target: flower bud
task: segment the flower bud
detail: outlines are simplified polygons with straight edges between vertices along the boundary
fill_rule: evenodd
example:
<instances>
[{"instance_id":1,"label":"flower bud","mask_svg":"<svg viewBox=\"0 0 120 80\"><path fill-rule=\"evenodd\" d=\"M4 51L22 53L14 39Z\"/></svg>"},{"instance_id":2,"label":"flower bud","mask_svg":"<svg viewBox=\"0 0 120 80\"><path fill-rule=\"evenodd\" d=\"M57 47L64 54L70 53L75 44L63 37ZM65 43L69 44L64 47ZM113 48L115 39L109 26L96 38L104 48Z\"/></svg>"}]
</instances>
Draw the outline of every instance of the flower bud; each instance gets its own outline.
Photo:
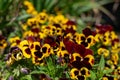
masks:
<instances>
[{"instance_id":1,"label":"flower bud","mask_svg":"<svg viewBox=\"0 0 120 80\"><path fill-rule=\"evenodd\" d=\"M8 80L14 80L14 77L12 76L10 76Z\"/></svg>"},{"instance_id":2,"label":"flower bud","mask_svg":"<svg viewBox=\"0 0 120 80\"><path fill-rule=\"evenodd\" d=\"M29 72L27 68L21 68L21 73L26 74L30 73Z\"/></svg>"}]
</instances>

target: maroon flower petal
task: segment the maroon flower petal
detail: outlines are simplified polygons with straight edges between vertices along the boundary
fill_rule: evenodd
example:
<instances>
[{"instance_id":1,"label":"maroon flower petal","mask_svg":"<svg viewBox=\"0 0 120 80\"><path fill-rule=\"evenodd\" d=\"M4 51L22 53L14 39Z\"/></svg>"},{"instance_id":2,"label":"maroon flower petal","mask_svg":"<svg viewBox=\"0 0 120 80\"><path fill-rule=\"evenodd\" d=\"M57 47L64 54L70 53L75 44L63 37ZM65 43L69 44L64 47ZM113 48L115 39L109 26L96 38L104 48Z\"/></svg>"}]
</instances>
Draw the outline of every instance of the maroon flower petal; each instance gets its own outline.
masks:
<instances>
[{"instance_id":1,"label":"maroon flower petal","mask_svg":"<svg viewBox=\"0 0 120 80\"><path fill-rule=\"evenodd\" d=\"M66 50L70 53L73 53L74 51L74 47L75 43L73 41L69 41L68 37L67 39L66 37L63 41L63 42L65 45Z\"/></svg>"},{"instance_id":2,"label":"maroon flower petal","mask_svg":"<svg viewBox=\"0 0 120 80\"><path fill-rule=\"evenodd\" d=\"M92 35L92 33L91 29L87 28L86 28L82 31L83 33L87 38L89 35Z\"/></svg>"},{"instance_id":3,"label":"maroon flower petal","mask_svg":"<svg viewBox=\"0 0 120 80\"><path fill-rule=\"evenodd\" d=\"M78 53L82 56L84 56L85 50L86 50L84 46L82 45L75 44L74 49L74 51Z\"/></svg>"},{"instance_id":4,"label":"maroon flower petal","mask_svg":"<svg viewBox=\"0 0 120 80\"><path fill-rule=\"evenodd\" d=\"M25 48L25 52L28 54L31 54L31 50L28 48L26 50Z\"/></svg>"},{"instance_id":5,"label":"maroon flower petal","mask_svg":"<svg viewBox=\"0 0 120 80\"><path fill-rule=\"evenodd\" d=\"M84 58L86 55L93 55L93 51L90 49L86 49L84 55L83 54Z\"/></svg>"}]
</instances>

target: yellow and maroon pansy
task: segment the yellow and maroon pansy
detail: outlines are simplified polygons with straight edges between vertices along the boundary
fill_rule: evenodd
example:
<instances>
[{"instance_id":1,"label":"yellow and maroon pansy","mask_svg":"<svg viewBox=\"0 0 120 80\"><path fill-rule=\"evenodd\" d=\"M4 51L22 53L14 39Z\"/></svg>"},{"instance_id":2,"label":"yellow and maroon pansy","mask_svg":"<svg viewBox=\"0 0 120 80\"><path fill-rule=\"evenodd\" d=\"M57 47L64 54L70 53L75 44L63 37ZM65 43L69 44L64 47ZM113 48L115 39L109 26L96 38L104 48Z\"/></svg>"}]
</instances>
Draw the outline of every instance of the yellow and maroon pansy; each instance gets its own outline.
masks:
<instances>
[{"instance_id":1,"label":"yellow and maroon pansy","mask_svg":"<svg viewBox=\"0 0 120 80\"><path fill-rule=\"evenodd\" d=\"M26 0L22 3L27 7L26 12L29 14L36 15L37 14L37 10L36 12L32 3Z\"/></svg>"},{"instance_id":2,"label":"yellow and maroon pansy","mask_svg":"<svg viewBox=\"0 0 120 80\"><path fill-rule=\"evenodd\" d=\"M80 74L86 76L86 77L90 77L90 72L86 67L82 67L80 70Z\"/></svg>"},{"instance_id":3,"label":"yellow and maroon pansy","mask_svg":"<svg viewBox=\"0 0 120 80\"><path fill-rule=\"evenodd\" d=\"M33 58L42 59L43 59L44 56L42 51L41 50L40 42L33 42L32 46L33 44L33 48L31 49L32 55Z\"/></svg>"},{"instance_id":4,"label":"yellow and maroon pansy","mask_svg":"<svg viewBox=\"0 0 120 80\"><path fill-rule=\"evenodd\" d=\"M56 27L54 26L48 26L50 27L49 32L47 35L51 36L55 36L56 34Z\"/></svg>"},{"instance_id":5,"label":"yellow and maroon pansy","mask_svg":"<svg viewBox=\"0 0 120 80\"><path fill-rule=\"evenodd\" d=\"M77 80L75 79L77 79L77 75L80 75L80 73L78 69L76 68L72 68L70 72L70 75L71 79Z\"/></svg>"},{"instance_id":6,"label":"yellow and maroon pansy","mask_svg":"<svg viewBox=\"0 0 120 80\"><path fill-rule=\"evenodd\" d=\"M23 35L23 38L25 38L29 36L34 36L34 33L30 30L26 31L25 31Z\"/></svg>"},{"instance_id":7,"label":"yellow and maroon pansy","mask_svg":"<svg viewBox=\"0 0 120 80\"><path fill-rule=\"evenodd\" d=\"M94 64L94 56L92 55L86 55L84 58L84 60L89 62L92 67Z\"/></svg>"},{"instance_id":8,"label":"yellow and maroon pansy","mask_svg":"<svg viewBox=\"0 0 120 80\"><path fill-rule=\"evenodd\" d=\"M102 55L102 54L106 57L108 57L110 52L109 51L108 49L103 48L99 48L97 52L98 52L98 55Z\"/></svg>"},{"instance_id":9,"label":"yellow and maroon pansy","mask_svg":"<svg viewBox=\"0 0 120 80\"><path fill-rule=\"evenodd\" d=\"M25 46L29 47L27 46L29 46L29 42L26 40L24 40L20 42L19 47L21 48Z\"/></svg>"},{"instance_id":10,"label":"yellow and maroon pansy","mask_svg":"<svg viewBox=\"0 0 120 80\"><path fill-rule=\"evenodd\" d=\"M115 77L111 76L105 76L107 75L103 76L101 80L119 80Z\"/></svg>"},{"instance_id":11,"label":"yellow and maroon pansy","mask_svg":"<svg viewBox=\"0 0 120 80\"><path fill-rule=\"evenodd\" d=\"M16 61L11 57L9 57L7 61L6 62L7 66L13 65L12 64Z\"/></svg>"},{"instance_id":12,"label":"yellow and maroon pansy","mask_svg":"<svg viewBox=\"0 0 120 80\"><path fill-rule=\"evenodd\" d=\"M24 40L20 42L19 48L20 48L22 52L24 57L29 58L31 57L31 51L29 43L27 40Z\"/></svg>"},{"instance_id":13,"label":"yellow and maroon pansy","mask_svg":"<svg viewBox=\"0 0 120 80\"><path fill-rule=\"evenodd\" d=\"M97 33L94 38L96 43L97 41L98 43L103 39L103 35L98 33Z\"/></svg>"},{"instance_id":14,"label":"yellow and maroon pansy","mask_svg":"<svg viewBox=\"0 0 120 80\"><path fill-rule=\"evenodd\" d=\"M84 75L78 75L77 78L77 80L86 80L86 76Z\"/></svg>"},{"instance_id":15,"label":"yellow and maroon pansy","mask_svg":"<svg viewBox=\"0 0 120 80\"><path fill-rule=\"evenodd\" d=\"M57 24L64 24L69 20L62 15L63 14L58 14L58 15L54 17L54 23Z\"/></svg>"},{"instance_id":16,"label":"yellow and maroon pansy","mask_svg":"<svg viewBox=\"0 0 120 80\"><path fill-rule=\"evenodd\" d=\"M110 34L112 40L119 38L118 37L114 31L111 31Z\"/></svg>"},{"instance_id":17,"label":"yellow and maroon pansy","mask_svg":"<svg viewBox=\"0 0 120 80\"><path fill-rule=\"evenodd\" d=\"M120 51L120 42L114 42L113 46L112 44L112 48L111 52L114 53L119 53Z\"/></svg>"},{"instance_id":18,"label":"yellow and maroon pansy","mask_svg":"<svg viewBox=\"0 0 120 80\"><path fill-rule=\"evenodd\" d=\"M85 35L84 34L80 34L76 32L74 35L75 42L78 44L82 44L80 43L83 42L85 39Z\"/></svg>"},{"instance_id":19,"label":"yellow and maroon pansy","mask_svg":"<svg viewBox=\"0 0 120 80\"><path fill-rule=\"evenodd\" d=\"M51 54L53 54L53 50L49 44L44 44L41 48L41 52L43 53L44 57L47 57Z\"/></svg>"},{"instance_id":20,"label":"yellow and maroon pansy","mask_svg":"<svg viewBox=\"0 0 120 80\"><path fill-rule=\"evenodd\" d=\"M95 41L94 36L90 35L86 38L86 41L89 45L90 43L90 47L91 46L95 44Z\"/></svg>"},{"instance_id":21,"label":"yellow and maroon pansy","mask_svg":"<svg viewBox=\"0 0 120 80\"><path fill-rule=\"evenodd\" d=\"M118 63L119 58L119 54L117 53L112 53L110 57L111 57L111 59L116 66Z\"/></svg>"},{"instance_id":22,"label":"yellow and maroon pansy","mask_svg":"<svg viewBox=\"0 0 120 80\"><path fill-rule=\"evenodd\" d=\"M116 69L116 65L114 64L112 60L110 60L110 59L106 61L105 65L105 69L111 68L112 69Z\"/></svg>"},{"instance_id":23,"label":"yellow and maroon pansy","mask_svg":"<svg viewBox=\"0 0 120 80\"><path fill-rule=\"evenodd\" d=\"M48 21L48 16L45 10L44 11L39 13L36 17L37 18L37 22L39 22L39 24L43 24L46 23L47 19Z\"/></svg>"},{"instance_id":24,"label":"yellow and maroon pansy","mask_svg":"<svg viewBox=\"0 0 120 80\"><path fill-rule=\"evenodd\" d=\"M11 43L11 47L17 46L20 42L21 41L19 37L17 36L10 38L9 41Z\"/></svg>"},{"instance_id":25,"label":"yellow and maroon pansy","mask_svg":"<svg viewBox=\"0 0 120 80\"><path fill-rule=\"evenodd\" d=\"M72 56L72 60L74 61L78 61L76 60L82 61L83 59L83 57L78 53L73 53Z\"/></svg>"},{"instance_id":26,"label":"yellow and maroon pansy","mask_svg":"<svg viewBox=\"0 0 120 80\"><path fill-rule=\"evenodd\" d=\"M31 58L31 49L29 47L25 46L26 47L21 48L23 55L25 58Z\"/></svg>"},{"instance_id":27,"label":"yellow and maroon pansy","mask_svg":"<svg viewBox=\"0 0 120 80\"><path fill-rule=\"evenodd\" d=\"M27 25L31 27L33 27L37 26L37 22L35 17L31 18L30 17L27 21Z\"/></svg>"},{"instance_id":28,"label":"yellow and maroon pansy","mask_svg":"<svg viewBox=\"0 0 120 80\"><path fill-rule=\"evenodd\" d=\"M7 41L6 41L4 36L2 35L0 35L0 50L3 49L5 49L7 46Z\"/></svg>"},{"instance_id":29,"label":"yellow and maroon pansy","mask_svg":"<svg viewBox=\"0 0 120 80\"><path fill-rule=\"evenodd\" d=\"M56 35L63 35L63 32L61 28L56 28Z\"/></svg>"},{"instance_id":30,"label":"yellow and maroon pansy","mask_svg":"<svg viewBox=\"0 0 120 80\"><path fill-rule=\"evenodd\" d=\"M85 68L91 69L93 64L94 64L94 62L93 57L89 56L86 55L85 57L81 57L78 53L73 53L72 57L71 58L70 64L73 68L74 67L78 69L81 69L83 67L87 67Z\"/></svg>"},{"instance_id":31,"label":"yellow and maroon pansy","mask_svg":"<svg viewBox=\"0 0 120 80\"><path fill-rule=\"evenodd\" d=\"M11 47L10 51L12 59L15 59L13 60L18 61L22 59L23 58L23 54L21 50L17 47Z\"/></svg>"},{"instance_id":32,"label":"yellow and maroon pansy","mask_svg":"<svg viewBox=\"0 0 120 80\"><path fill-rule=\"evenodd\" d=\"M32 57L32 62L33 64L43 66L44 64L44 59L41 59L37 57Z\"/></svg>"}]
</instances>

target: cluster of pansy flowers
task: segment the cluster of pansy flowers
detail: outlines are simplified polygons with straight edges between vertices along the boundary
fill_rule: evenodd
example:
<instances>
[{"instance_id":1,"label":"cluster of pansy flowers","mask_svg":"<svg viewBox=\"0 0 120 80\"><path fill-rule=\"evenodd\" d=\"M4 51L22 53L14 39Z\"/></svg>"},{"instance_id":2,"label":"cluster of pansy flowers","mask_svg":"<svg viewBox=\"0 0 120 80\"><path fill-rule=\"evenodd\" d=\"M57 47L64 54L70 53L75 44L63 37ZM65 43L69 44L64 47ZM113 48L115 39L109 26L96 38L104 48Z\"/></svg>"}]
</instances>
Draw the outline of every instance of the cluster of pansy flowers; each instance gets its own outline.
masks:
<instances>
[{"instance_id":1,"label":"cluster of pansy flowers","mask_svg":"<svg viewBox=\"0 0 120 80\"><path fill-rule=\"evenodd\" d=\"M42 66L46 66L47 65L45 61L46 58L52 56L50 55L55 55L57 58L56 62L57 61L61 66L67 64L70 69L69 72L70 78L76 80L86 80L87 77L90 77L90 71L95 62L95 60L97 60L95 55L91 48L95 46L97 51L97 56L103 54L106 60L105 65L105 69L111 68L115 70L110 74L120 75L120 68L118 65L119 61L119 57L118 53L120 52L120 43L118 37L115 33L112 28L112 26L106 25L102 25L96 26L95 30L93 31L92 32L90 28L86 28L80 33L77 32L77 26L75 22L67 18L61 14L53 15L47 14L46 11L40 12L39 13L36 11L31 3L25 0L24 4L27 8L27 13L32 15L32 17L28 19L26 23L22 23L21 25L23 30L23 34L21 38L17 36L14 37L9 39L10 45L10 52L8 56L7 55L7 60L6 62L9 66L22 59L29 59L33 60L31 64ZM116 79L116 78L105 75L104 74L103 80L108 80L106 79L112 78ZM120 79L119 75L117 78Z\"/></svg>"},{"instance_id":2,"label":"cluster of pansy flowers","mask_svg":"<svg viewBox=\"0 0 120 80\"><path fill-rule=\"evenodd\" d=\"M96 33L95 38L96 44L97 54L99 55L95 55L96 57L102 54L104 56L105 60L105 70L112 69L113 71L112 70L111 75L117 76L116 77L105 75L103 76L103 80L110 80L108 79L116 80L120 79L120 70L119 72L120 68L119 64L120 62L119 63L120 44L119 39L114 30L113 31L113 27L109 25L100 25L96 26Z\"/></svg>"}]
</instances>

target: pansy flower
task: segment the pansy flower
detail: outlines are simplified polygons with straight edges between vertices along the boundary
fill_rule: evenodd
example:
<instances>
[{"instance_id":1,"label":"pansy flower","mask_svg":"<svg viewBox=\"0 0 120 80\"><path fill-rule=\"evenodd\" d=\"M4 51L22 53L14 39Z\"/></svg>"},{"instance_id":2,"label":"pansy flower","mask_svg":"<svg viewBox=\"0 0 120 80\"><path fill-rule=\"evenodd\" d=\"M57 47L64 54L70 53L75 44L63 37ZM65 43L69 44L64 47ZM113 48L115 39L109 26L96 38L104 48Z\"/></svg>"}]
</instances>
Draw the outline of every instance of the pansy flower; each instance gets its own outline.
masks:
<instances>
[{"instance_id":1,"label":"pansy flower","mask_svg":"<svg viewBox=\"0 0 120 80\"><path fill-rule=\"evenodd\" d=\"M96 34L94 39L96 40L94 41L98 43L101 42L103 38L103 34L100 34L98 33Z\"/></svg>"},{"instance_id":2,"label":"pansy flower","mask_svg":"<svg viewBox=\"0 0 120 80\"><path fill-rule=\"evenodd\" d=\"M112 31L113 29L114 28L110 25L96 25L96 32L102 34L103 34L108 31Z\"/></svg>"},{"instance_id":3,"label":"pansy flower","mask_svg":"<svg viewBox=\"0 0 120 80\"><path fill-rule=\"evenodd\" d=\"M112 60L110 60L110 59L106 61L105 65L105 69L110 69L108 68L112 69L116 69L117 67L118 66L114 64Z\"/></svg>"},{"instance_id":4,"label":"pansy flower","mask_svg":"<svg viewBox=\"0 0 120 80\"><path fill-rule=\"evenodd\" d=\"M89 77L90 75L90 71L87 69L89 68L83 67L80 69L80 74L86 77Z\"/></svg>"},{"instance_id":5,"label":"pansy flower","mask_svg":"<svg viewBox=\"0 0 120 80\"><path fill-rule=\"evenodd\" d=\"M67 21L65 25L62 27L65 32L65 34L71 33L74 34L76 32L77 28L76 23L73 21L69 21L71 20Z\"/></svg>"},{"instance_id":6,"label":"pansy flower","mask_svg":"<svg viewBox=\"0 0 120 80\"><path fill-rule=\"evenodd\" d=\"M86 28L82 30L82 32L87 38L89 35L93 35L93 34L90 28Z\"/></svg>"},{"instance_id":7,"label":"pansy flower","mask_svg":"<svg viewBox=\"0 0 120 80\"><path fill-rule=\"evenodd\" d=\"M45 10L44 11L39 13L36 17L38 22L40 23L38 24L42 24L46 23L47 19L48 21L48 16Z\"/></svg>"},{"instance_id":8,"label":"pansy flower","mask_svg":"<svg viewBox=\"0 0 120 80\"><path fill-rule=\"evenodd\" d=\"M77 78L77 80L86 80L86 76L82 75L78 75Z\"/></svg>"},{"instance_id":9,"label":"pansy flower","mask_svg":"<svg viewBox=\"0 0 120 80\"><path fill-rule=\"evenodd\" d=\"M57 31L55 26L48 26L50 27L48 32L50 33L46 34L50 36L55 36L56 35L56 31Z\"/></svg>"},{"instance_id":10,"label":"pansy flower","mask_svg":"<svg viewBox=\"0 0 120 80\"><path fill-rule=\"evenodd\" d=\"M56 51L57 56L63 59L63 62L67 63L68 61L69 63L70 58L69 60L70 55L66 49L65 50L65 46L63 42L61 40L59 47L58 45L58 49Z\"/></svg>"},{"instance_id":11,"label":"pansy flower","mask_svg":"<svg viewBox=\"0 0 120 80\"><path fill-rule=\"evenodd\" d=\"M31 27L33 27L37 26L37 23L36 18L32 17L34 18L29 18L27 21L27 25Z\"/></svg>"},{"instance_id":12,"label":"pansy flower","mask_svg":"<svg viewBox=\"0 0 120 80\"><path fill-rule=\"evenodd\" d=\"M29 42L27 40L23 40L22 42L21 40L19 47L22 51L24 57L29 58L31 57L31 51Z\"/></svg>"},{"instance_id":13,"label":"pansy flower","mask_svg":"<svg viewBox=\"0 0 120 80\"><path fill-rule=\"evenodd\" d=\"M116 70L114 72L115 75L117 75L117 78L120 79L120 66L118 66Z\"/></svg>"},{"instance_id":14,"label":"pansy flower","mask_svg":"<svg viewBox=\"0 0 120 80\"><path fill-rule=\"evenodd\" d=\"M48 24L52 25L53 23L54 25L54 18L55 16L51 14L50 13L48 20Z\"/></svg>"},{"instance_id":15,"label":"pansy flower","mask_svg":"<svg viewBox=\"0 0 120 80\"><path fill-rule=\"evenodd\" d=\"M53 36L48 36L44 38L44 43L46 43L50 45L51 47L55 47L57 45L56 40Z\"/></svg>"},{"instance_id":16,"label":"pansy flower","mask_svg":"<svg viewBox=\"0 0 120 80\"><path fill-rule=\"evenodd\" d=\"M120 51L120 44L119 39L114 39L112 42L112 48L111 52L114 53L119 53Z\"/></svg>"},{"instance_id":17,"label":"pansy flower","mask_svg":"<svg viewBox=\"0 0 120 80\"><path fill-rule=\"evenodd\" d=\"M32 57L32 63L36 65L40 65L43 66L45 62L44 63L44 59L36 57Z\"/></svg>"},{"instance_id":18,"label":"pansy flower","mask_svg":"<svg viewBox=\"0 0 120 80\"><path fill-rule=\"evenodd\" d=\"M12 64L16 61L10 56L13 54L9 53L8 53L5 59L6 61L7 66L13 65Z\"/></svg>"},{"instance_id":19,"label":"pansy flower","mask_svg":"<svg viewBox=\"0 0 120 80\"><path fill-rule=\"evenodd\" d=\"M16 36L9 39L10 44L11 42L11 47L18 46L16 45L20 44L21 40L20 41L20 37Z\"/></svg>"},{"instance_id":20,"label":"pansy flower","mask_svg":"<svg viewBox=\"0 0 120 80\"><path fill-rule=\"evenodd\" d=\"M75 68L72 68L70 72L70 75L71 79L77 79L77 76L80 75L79 69Z\"/></svg>"},{"instance_id":21,"label":"pansy flower","mask_svg":"<svg viewBox=\"0 0 120 80\"><path fill-rule=\"evenodd\" d=\"M77 69L81 69L83 67L87 67L85 68L91 69L93 64L94 64L94 57L91 55L90 54L83 57L78 53L73 53L70 64L72 65L70 66L77 68Z\"/></svg>"},{"instance_id":22,"label":"pansy flower","mask_svg":"<svg viewBox=\"0 0 120 80\"><path fill-rule=\"evenodd\" d=\"M99 48L97 52L98 52L98 55L102 55L102 54L106 57L108 57L110 53L108 49L103 48Z\"/></svg>"},{"instance_id":23,"label":"pansy flower","mask_svg":"<svg viewBox=\"0 0 120 80\"><path fill-rule=\"evenodd\" d=\"M16 47L11 47L10 51L11 55L12 58L16 61L21 60L23 57L22 50L21 52L20 48Z\"/></svg>"},{"instance_id":24,"label":"pansy flower","mask_svg":"<svg viewBox=\"0 0 120 80\"><path fill-rule=\"evenodd\" d=\"M5 59L6 61L7 66L13 65L12 64L16 61L18 61L22 59L23 57L22 50L21 52L20 48L16 47L11 47L10 49L10 53L8 54L7 55Z\"/></svg>"},{"instance_id":25,"label":"pansy flower","mask_svg":"<svg viewBox=\"0 0 120 80\"><path fill-rule=\"evenodd\" d=\"M118 53L112 53L110 57L114 64L117 65L119 60L119 56Z\"/></svg>"},{"instance_id":26,"label":"pansy flower","mask_svg":"<svg viewBox=\"0 0 120 80\"><path fill-rule=\"evenodd\" d=\"M42 51L41 50L40 42L33 42L33 48L31 49L32 53L32 57L33 57L39 60L40 58L40 60L43 59L44 55Z\"/></svg>"},{"instance_id":27,"label":"pansy flower","mask_svg":"<svg viewBox=\"0 0 120 80\"><path fill-rule=\"evenodd\" d=\"M42 26L41 31L41 33L42 31L44 35L49 36L55 36L56 34L56 27L51 25L47 26Z\"/></svg>"},{"instance_id":28,"label":"pansy flower","mask_svg":"<svg viewBox=\"0 0 120 80\"><path fill-rule=\"evenodd\" d=\"M61 35L62 36L64 34L62 29L60 28L56 28L56 35Z\"/></svg>"},{"instance_id":29,"label":"pansy flower","mask_svg":"<svg viewBox=\"0 0 120 80\"><path fill-rule=\"evenodd\" d=\"M89 77L85 75L89 75L89 73L87 69L88 68L82 67L84 68L80 68L82 69L80 70L76 68L72 68L70 72L70 78L73 80L86 80L86 77ZM81 75L81 73L82 73L82 74Z\"/></svg>"},{"instance_id":30,"label":"pansy flower","mask_svg":"<svg viewBox=\"0 0 120 80\"><path fill-rule=\"evenodd\" d=\"M106 75L102 77L102 80L119 80L115 77L109 76L106 76Z\"/></svg>"},{"instance_id":31,"label":"pansy flower","mask_svg":"<svg viewBox=\"0 0 120 80\"><path fill-rule=\"evenodd\" d=\"M58 15L54 17L54 23L57 24L61 24L62 25L64 24L69 20L63 16L65 15L59 14Z\"/></svg>"},{"instance_id":32,"label":"pansy flower","mask_svg":"<svg viewBox=\"0 0 120 80\"><path fill-rule=\"evenodd\" d=\"M94 36L90 35L86 37L84 34L75 33L74 35L74 39L77 44L81 44L85 46L86 48L90 48L89 47L94 45L95 43Z\"/></svg>"},{"instance_id":33,"label":"pansy flower","mask_svg":"<svg viewBox=\"0 0 120 80\"><path fill-rule=\"evenodd\" d=\"M25 31L23 35L23 38L26 38L28 36L34 36L34 33L30 30L26 31Z\"/></svg>"},{"instance_id":34,"label":"pansy flower","mask_svg":"<svg viewBox=\"0 0 120 80\"><path fill-rule=\"evenodd\" d=\"M85 41L85 35L84 34L80 34L76 32L73 36L74 36L74 39L77 44L81 44L81 42Z\"/></svg>"},{"instance_id":35,"label":"pansy flower","mask_svg":"<svg viewBox=\"0 0 120 80\"><path fill-rule=\"evenodd\" d=\"M49 44L44 44L43 46L42 44L41 51L43 53L44 57L47 57L51 54L53 54L53 50Z\"/></svg>"},{"instance_id":36,"label":"pansy flower","mask_svg":"<svg viewBox=\"0 0 120 80\"><path fill-rule=\"evenodd\" d=\"M0 49L4 49L7 45L7 43L4 36L0 35Z\"/></svg>"},{"instance_id":37,"label":"pansy flower","mask_svg":"<svg viewBox=\"0 0 120 80\"><path fill-rule=\"evenodd\" d=\"M68 39L70 38L64 38L63 42L65 46L65 48L71 55L74 51L74 45L75 45L74 41L70 40Z\"/></svg>"},{"instance_id":38,"label":"pansy flower","mask_svg":"<svg viewBox=\"0 0 120 80\"><path fill-rule=\"evenodd\" d=\"M23 4L27 7L27 8L26 12L30 14L36 15L37 14L37 10L36 12L35 10L32 3L26 0L25 0Z\"/></svg>"}]
</instances>

